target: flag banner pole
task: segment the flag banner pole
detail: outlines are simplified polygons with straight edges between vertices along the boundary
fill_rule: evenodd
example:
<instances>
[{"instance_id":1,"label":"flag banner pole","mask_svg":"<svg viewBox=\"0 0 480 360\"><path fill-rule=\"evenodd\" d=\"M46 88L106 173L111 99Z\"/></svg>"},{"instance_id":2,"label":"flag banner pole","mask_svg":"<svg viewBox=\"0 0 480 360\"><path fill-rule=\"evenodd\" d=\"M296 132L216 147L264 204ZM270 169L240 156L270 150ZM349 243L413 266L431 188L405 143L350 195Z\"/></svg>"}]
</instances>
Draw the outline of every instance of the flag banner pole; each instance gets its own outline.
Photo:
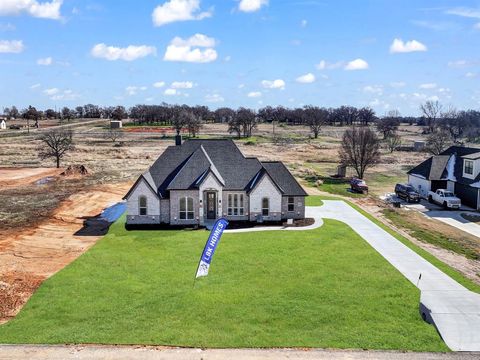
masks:
<instances>
[{"instance_id":1,"label":"flag banner pole","mask_svg":"<svg viewBox=\"0 0 480 360\"><path fill-rule=\"evenodd\" d=\"M219 218L215 223L212 229L201 256L199 262L194 280L194 285L196 279L200 277L207 276L212 259L223 232L228 225L228 221L224 218Z\"/></svg>"}]
</instances>

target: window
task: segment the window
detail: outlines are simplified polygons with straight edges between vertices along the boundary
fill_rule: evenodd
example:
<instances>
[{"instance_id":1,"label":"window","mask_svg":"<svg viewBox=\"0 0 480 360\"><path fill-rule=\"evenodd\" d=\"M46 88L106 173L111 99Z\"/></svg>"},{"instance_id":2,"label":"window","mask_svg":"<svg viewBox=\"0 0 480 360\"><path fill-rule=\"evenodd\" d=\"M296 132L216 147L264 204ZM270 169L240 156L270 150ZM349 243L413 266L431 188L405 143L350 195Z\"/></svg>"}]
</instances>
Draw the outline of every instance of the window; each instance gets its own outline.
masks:
<instances>
[{"instance_id":1,"label":"window","mask_svg":"<svg viewBox=\"0 0 480 360\"><path fill-rule=\"evenodd\" d=\"M189 197L184 197L180 198L180 205L179 216L180 220L193 220L194 218L193 202L193 198Z\"/></svg>"},{"instance_id":2,"label":"window","mask_svg":"<svg viewBox=\"0 0 480 360\"><path fill-rule=\"evenodd\" d=\"M139 215L147 215L147 200L146 196L140 196L139 199Z\"/></svg>"},{"instance_id":3,"label":"window","mask_svg":"<svg viewBox=\"0 0 480 360\"><path fill-rule=\"evenodd\" d=\"M288 197L288 212L293 212L294 210L294 197Z\"/></svg>"},{"instance_id":4,"label":"window","mask_svg":"<svg viewBox=\"0 0 480 360\"><path fill-rule=\"evenodd\" d=\"M467 175L473 175L473 161L471 160L464 160L464 173Z\"/></svg>"},{"instance_id":5,"label":"window","mask_svg":"<svg viewBox=\"0 0 480 360\"><path fill-rule=\"evenodd\" d=\"M243 194L228 194L228 201L227 212L229 216L243 216L244 214L244 207Z\"/></svg>"},{"instance_id":6,"label":"window","mask_svg":"<svg viewBox=\"0 0 480 360\"><path fill-rule=\"evenodd\" d=\"M262 201L262 216L268 216L269 214L269 199L267 198L263 198Z\"/></svg>"}]
</instances>

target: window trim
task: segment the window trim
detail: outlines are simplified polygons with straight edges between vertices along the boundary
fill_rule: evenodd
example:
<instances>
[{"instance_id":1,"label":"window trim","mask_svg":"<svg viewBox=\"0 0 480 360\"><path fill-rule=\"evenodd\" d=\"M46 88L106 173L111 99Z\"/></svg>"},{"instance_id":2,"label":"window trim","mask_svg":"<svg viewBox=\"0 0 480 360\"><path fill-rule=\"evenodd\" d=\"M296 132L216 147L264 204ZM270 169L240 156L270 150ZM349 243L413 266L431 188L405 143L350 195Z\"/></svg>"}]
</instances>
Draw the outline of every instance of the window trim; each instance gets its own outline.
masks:
<instances>
[{"instance_id":1,"label":"window trim","mask_svg":"<svg viewBox=\"0 0 480 360\"><path fill-rule=\"evenodd\" d=\"M244 194L242 193L229 193L227 197L227 215L230 216L244 216L245 213L244 208Z\"/></svg>"},{"instance_id":2,"label":"window trim","mask_svg":"<svg viewBox=\"0 0 480 360\"><path fill-rule=\"evenodd\" d=\"M147 196L143 195L140 195L138 198L138 212L139 216L147 216L148 214L148 200ZM144 198L145 202L145 204L143 207L141 203ZM146 213L142 214L142 210L146 211L144 212Z\"/></svg>"},{"instance_id":3,"label":"window trim","mask_svg":"<svg viewBox=\"0 0 480 360\"><path fill-rule=\"evenodd\" d=\"M475 164L473 160L468 159L464 159L463 169L463 173L464 177L469 177L473 178L474 176L475 168ZM467 167L467 163L471 164L471 173L466 172Z\"/></svg>"},{"instance_id":4,"label":"window trim","mask_svg":"<svg viewBox=\"0 0 480 360\"><path fill-rule=\"evenodd\" d=\"M263 197L262 200L261 206L261 210L262 216L267 217L270 215L270 201L269 197ZM264 203L265 199L267 202L267 207L264 207ZM266 209L266 213L265 215L265 211Z\"/></svg>"},{"instance_id":5,"label":"window trim","mask_svg":"<svg viewBox=\"0 0 480 360\"><path fill-rule=\"evenodd\" d=\"M182 220L194 220L195 218L194 204L193 197L189 196L183 196L179 198L179 219ZM182 210L182 202L185 202L185 210ZM189 202L191 205L191 209L189 209Z\"/></svg>"},{"instance_id":6,"label":"window trim","mask_svg":"<svg viewBox=\"0 0 480 360\"><path fill-rule=\"evenodd\" d=\"M294 212L295 210L295 198L296 197L291 196L287 197L287 211L290 212ZM290 201L291 200L293 201Z\"/></svg>"}]
</instances>

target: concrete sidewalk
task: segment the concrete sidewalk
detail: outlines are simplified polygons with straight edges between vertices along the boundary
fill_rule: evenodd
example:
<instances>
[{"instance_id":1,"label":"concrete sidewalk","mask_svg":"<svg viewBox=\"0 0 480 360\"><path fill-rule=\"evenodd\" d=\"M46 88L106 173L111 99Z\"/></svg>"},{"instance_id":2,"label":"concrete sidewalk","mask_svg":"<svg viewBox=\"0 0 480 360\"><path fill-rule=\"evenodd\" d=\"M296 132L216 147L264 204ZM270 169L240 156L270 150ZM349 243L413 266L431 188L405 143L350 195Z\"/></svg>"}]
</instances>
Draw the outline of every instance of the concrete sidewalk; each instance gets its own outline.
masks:
<instances>
[{"instance_id":1,"label":"concrete sidewalk","mask_svg":"<svg viewBox=\"0 0 480 360\"><path fill-rule=\"evenodd\" d=\"M135 359L150 360L156 359L171 360L222 360L226 359L237 360L307 360L320 359L324 360L351 359L368 360L379 359L402 360L419 360L423 359L436 360L452 359L459 360L479 359L480 354L456 353L425 353L381 351L344 350L302 349L201 349L179 348L165 348L149 346L112 346L90 345L53 346L41 345L0 345L0 360L42 360L46 359L53 360L65 360L69 359L84 360Z\"/></svg>"},{"instance_id":2,"label":"concrete sidewalk","mask_svg":"<svg viewBox=\"0 0 480 360\"><path fill-rule=\"evenodd\" d=\"M480 351L480 295L468 290L427 261L380 227L344 202L340 201L325 200L323 206L315 208L316 216L338 220L346 223L396 268L411 282L421 290L421 304L422 315L429 321L434 323L446 344L454 351ZM420 282L418 283L420 273L422 276Z\"/></svg>"}]
</instances>

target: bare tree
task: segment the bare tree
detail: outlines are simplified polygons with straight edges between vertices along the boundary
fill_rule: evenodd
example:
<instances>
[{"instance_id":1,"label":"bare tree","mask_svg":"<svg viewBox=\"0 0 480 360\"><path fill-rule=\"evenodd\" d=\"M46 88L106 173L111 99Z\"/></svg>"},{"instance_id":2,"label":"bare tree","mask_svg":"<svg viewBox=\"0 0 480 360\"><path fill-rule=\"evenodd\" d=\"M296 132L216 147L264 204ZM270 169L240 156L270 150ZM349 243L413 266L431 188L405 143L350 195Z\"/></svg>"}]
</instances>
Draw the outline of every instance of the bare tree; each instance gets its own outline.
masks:
<instances>
[{"instance_id":1,"label":"bare tree","mask_svg":"<svg viewBox=\"0 0 480 360\"><path fill-rule=\"evenodd\" d=\"M442 105L437 101L427 101L426 103L421 105L420 108L422 112L422 114L425 119L426 124L428 133L432 133L433 132L437 124L437 120L441 113L442 109Z\"/></svg>"},{"instance_id":2,"label":"bare tree","mask_svg":"<svg viewBox=\"0 0 480 360\"><path fill-rule=\"evenodd\" d=\"M392 153L400 147L402 143L402 139L401 138L398 134L394 133L392 134L391 134L385 139L385 143L388 150Z\"/></svg>"},{"instance_id":3,"label":"bare tree","mask_svg":"<svg viewBox=\"0 0 480 360\"><path fill-rule=\"evenodd\" d=\"M384 140L385 140L390 136L396 133L397 130L399 126L399 122L398 118L388 116L377 120L375 124L377 131L381 132L383 135Z\"/></svg>"},{"instance_id":4,"label":"bare tree","mask_svg":"<svg viewBox=\"0 0 480 360\"><path fill-rule=\"evenodd\" d=\"M366 170L376 164L380 159L380 142L374 131L367 127L353 127L344 131L341 147L339 151L340 160L343 165L350 166L354 168L359 178L363 178Z\"/></svg>"},{"instance_id":5,"label":"bare tree","mask_svg":"<svg viewBox=\"0 0 480 360\"><path fill-rule=\"evenodd\" d=\"M328 110L314 106L305 106L304 108L305 122L309 127L314 136L315 139L317 139L320 132L321 128L328 120L329 114Z\"/></svg>"},{"instance_id":6,"label":"bare tree","mask_svg":"<svg viewBox=\"0 0 480 360\"><path fill-rule=\"evenodd\" d=\"M119 139L123 137L124 134L123 133L121 129L113 128L114 129L110 128L106 131L105 131L103 135L104 139L111 141L114 143Z\"/></svg>"},{"instance_id":7,"label":"bare tree","mask_svg":"<svg viewBox=\"0 0 480 360\"><path fill-rule=\"evenodd\" d=\"M451 142L449 134L444 130L436 130L430 134L427 138L426 148L431 154L436 155L440 154L450 146Z\"/></svg>"},{"instance_id":8,"label":"bare tree","mask_svg":"<svg viewBox=\"0 0 480 360\"><path fill-rule=\"evenodd\" d=\"M64 156L67 152L73 150L73 134L72 130L53 130L40 135L39 140L41 141L41 145L39 149L39 155L41 159L54 158L56 162L56 167L59 168L60 166L60 161Z\"/></svg>"}]
</instances>

